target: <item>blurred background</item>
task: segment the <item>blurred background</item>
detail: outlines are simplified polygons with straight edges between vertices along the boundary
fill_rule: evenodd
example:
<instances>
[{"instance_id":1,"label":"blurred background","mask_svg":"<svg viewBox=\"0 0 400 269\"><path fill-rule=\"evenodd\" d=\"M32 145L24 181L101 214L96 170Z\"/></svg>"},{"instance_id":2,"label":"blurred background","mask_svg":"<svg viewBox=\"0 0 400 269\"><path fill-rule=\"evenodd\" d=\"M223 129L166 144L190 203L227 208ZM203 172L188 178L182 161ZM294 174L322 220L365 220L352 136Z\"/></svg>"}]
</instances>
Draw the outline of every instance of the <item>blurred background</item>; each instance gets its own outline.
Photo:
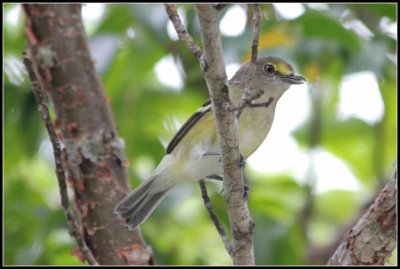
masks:
<instances>
[{"instance_id":1,"label":"blurred background","mask_svg":"<svg viewBox=\"0 0 400 269\"><path fill-rule=\"evenodd\" d=\"M278 102L275 121L267 139L246 164L245 179L250 186L249 207L255 223L255 252L257 264L280 265L325 264L340 240L369 205L392 173L397 153L397 4L261 4L262 18L258 55L281 57L295 66L296 72L308 78L308 85L292 86ZM120 136L125 140L126 154L130 162L129 173L133 189L150 175L165 153L165 147L175 132L208 97L208 91L197 61L179 40L161 4L84 4L82 14L92 53L110 103ZM22 53L25 49L24 15L19 4L3 4L3 60L4 134L3 169L4 263L8 265L23 264L75 265L83 264L71 253L76 244L68 233L58 191L51 146L39 113L22 60ZM190 183L174 189L142 227L143 236L154 250L157 264L200 265L230 265L231 261L204 207L198 184ZM252 7L232 3L220 13L220 27L228 76L232 76L241 64L249 60L252 34ZM193 5L178 4L178 11L190 33L200 46L201 40ZM229 225L220 183L209 182L208 186L215 210L223 224ZM396 264L396 249L388 264Z\"/></svg>"}]
</instances>

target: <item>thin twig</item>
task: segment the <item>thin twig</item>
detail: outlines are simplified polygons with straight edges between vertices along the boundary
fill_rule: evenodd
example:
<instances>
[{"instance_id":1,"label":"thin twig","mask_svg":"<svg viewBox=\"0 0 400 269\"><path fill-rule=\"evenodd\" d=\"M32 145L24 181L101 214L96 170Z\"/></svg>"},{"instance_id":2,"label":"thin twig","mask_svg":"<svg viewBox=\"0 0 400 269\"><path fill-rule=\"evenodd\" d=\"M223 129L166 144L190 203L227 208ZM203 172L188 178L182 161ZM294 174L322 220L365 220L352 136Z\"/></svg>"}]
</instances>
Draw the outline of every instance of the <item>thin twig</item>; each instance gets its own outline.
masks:
<instances>
[{"instance_id":1,"label":"thin twig","mask_svg":"<svg viewBox=\"0 0 400 269\"><path fill-rule=\"evenodd\" d=\"M232 252L232 246L227 236L223 226L222 225L218 219L214 211L213 210L211 202L207 192L206 184L204 180L200 180L199 183L201 189L203 201L211 219L213 222L219 234L223 241L225 248L231 257L232 257L233 253Z\"/></svg>"},{"instance_id":2,"label":"thin twig","mask_svg":"<svg viewBox=\"0 0 400 269\"><path fill-rule=\"evenodd\" d=\"M257 100L256 99L263 94L262 93L254 94L254 90L251 89L255 75L257 57L258 55L258 50L259 38L261 15L260 8L259 4L253 4L253 36L251 50L251 62L252 66L249 70L247 83L241 100L239 104L235 106L230 108L230 111L236 111L236 117L239 118L244 108L248 106L251 107L265 107L269 106L272 102L271 97L267 102L259 103L253 103L253 100Z\"/></svg>"},{"instance_id":3,"label":"thin twig","mask_svg":"<svg viewBox=\"0 0 400 269\"><path fill-rule=\"evenodd\" d=\"M75 219L72 211L69 206L68 195L65 173L63 162L61 146L51 120L48 108L45 102L45 95L42 84L41 84L38 73L26 52L23 52L23 61L29 75L32 85L32 89L38 102L41 117L44 122L50 138L53 148L55 161L56 173L59 185L62 206L63 206L67 221L70 234L75 238L80 249L89 263L93 265L98 265L98 263L87 246L79 229L79 226Z\"/></svg>"},{"instance_id":4,"label":"thin twig","mask_svg":"<svg viewBox=\"0 0 400 269\"><path fill-rule=\"evenodd\" d=\"M185 43L188 48L199 61L202 68L202 70L206 70L207 66L207 65L204 60L203 53L201 49L195 42L193 38L191 37L186 28L183 24L175 7L174 4L164 4L166 12L176 31L179 38Z\"/></svg>"},{"instance_id":5,"label":"thin twig","mask_svg":"<svg viewBox=\"0 0 400 269\"><path fill-rule=\"evenodd\" d=\"M261 15L260 8L259 4L253 4L253 35L252 50L251 61L254 65L256 63L258 51L259 35L260 29L260 25Z\"/></svg>"},{"instance_id":6,"label":"thin twig","mask_svg":"<svg viewBox=\"0 0 400 269\"><path fill-rule=\"evenodd\" d=\"M259 97L258 96L254 96L244 95L244 96L238 106L232 106L228 107L228 110L231 111L235 111L236 113L236 117L239 118L245 107L268 107L273 102L274 98L272 97L269 98L268 101L264 102L255 103L251 102Z\"/></svg>"}]
</instances>

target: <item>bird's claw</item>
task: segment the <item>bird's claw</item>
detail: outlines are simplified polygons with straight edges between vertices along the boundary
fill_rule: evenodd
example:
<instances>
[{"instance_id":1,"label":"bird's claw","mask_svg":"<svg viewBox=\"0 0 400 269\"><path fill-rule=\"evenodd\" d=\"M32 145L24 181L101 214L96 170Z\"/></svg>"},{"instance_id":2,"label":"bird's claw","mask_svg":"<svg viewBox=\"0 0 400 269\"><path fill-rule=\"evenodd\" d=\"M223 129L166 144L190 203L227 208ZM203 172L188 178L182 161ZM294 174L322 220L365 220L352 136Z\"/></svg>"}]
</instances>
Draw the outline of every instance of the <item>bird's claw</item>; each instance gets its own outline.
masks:
<instances>
[{"instance_id":1,"label":"bird's claw","mask_svg":"<svg viewBox=\"0 0 400 269\"><path fill-rule=\"evenodd\" d=\"M242 154L240 154L239 166L244 169L246 165L246 162Z\"/></svg>"}]
</instances>

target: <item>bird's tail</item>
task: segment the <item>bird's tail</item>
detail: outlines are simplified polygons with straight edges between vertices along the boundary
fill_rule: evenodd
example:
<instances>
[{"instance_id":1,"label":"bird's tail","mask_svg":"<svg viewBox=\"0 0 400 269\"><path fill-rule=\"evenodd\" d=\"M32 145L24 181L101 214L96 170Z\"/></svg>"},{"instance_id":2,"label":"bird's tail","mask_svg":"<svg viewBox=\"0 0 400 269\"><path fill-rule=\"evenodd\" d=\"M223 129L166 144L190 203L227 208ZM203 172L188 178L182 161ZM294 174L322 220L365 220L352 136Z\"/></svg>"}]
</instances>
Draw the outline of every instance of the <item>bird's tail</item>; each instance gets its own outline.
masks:
<instances>
[{"instance_id":1,"label":"bird's tail","mask_svg":"<svg viewBox=\"0 0 400 269\"><path fill-rule=\"evenodd\" d=\"M154 175L149 179L143 183L135 190L130 193L122 200L118 203L113 212L125 220L125 224L129 227L130 230L134 229L146 220L153 211L173 186L171 186L162 190L158 190L160 183L159 181L162 180L159 175Z\"/></svg>"}]
</instances>

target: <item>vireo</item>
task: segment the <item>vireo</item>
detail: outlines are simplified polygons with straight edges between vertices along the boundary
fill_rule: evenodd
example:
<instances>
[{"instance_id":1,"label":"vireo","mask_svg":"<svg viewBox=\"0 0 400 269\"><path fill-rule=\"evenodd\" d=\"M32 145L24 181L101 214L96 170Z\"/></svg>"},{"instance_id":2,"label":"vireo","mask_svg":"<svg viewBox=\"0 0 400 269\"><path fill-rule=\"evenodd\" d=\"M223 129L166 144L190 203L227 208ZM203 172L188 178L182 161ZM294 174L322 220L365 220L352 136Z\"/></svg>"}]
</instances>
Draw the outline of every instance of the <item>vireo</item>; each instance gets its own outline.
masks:
<instances>
[{"instance_id":1,"label":"vireo","mask_svg":"<svg viewBox=\"0 0 400 269\"><path fill-rule=\"evenodd\" d=\"M118 216L124 218L127 226L132 229L143 223L160 202L175 185L185 181L215 178L221 178L223 173L222 169L219 144L214 113L209 99L186 122L179 130L167 147L165 155L149 179L143 183L119 202L114 211ZM250 94L253 95L252 103L244 108L239 118L239 138L240 152L245 160L262 144L272 125L277 101L292 84L303 84L306 80L301 76L295 75L291 65L277 57L264 57L257 60L254 79L250 84ZM245 63L229 81L229 93L233 105L239 105L248 82L251 63ZM258 106L254 103L261 104L269 102L269 106Z\"/></svg>"}]
</instances>

